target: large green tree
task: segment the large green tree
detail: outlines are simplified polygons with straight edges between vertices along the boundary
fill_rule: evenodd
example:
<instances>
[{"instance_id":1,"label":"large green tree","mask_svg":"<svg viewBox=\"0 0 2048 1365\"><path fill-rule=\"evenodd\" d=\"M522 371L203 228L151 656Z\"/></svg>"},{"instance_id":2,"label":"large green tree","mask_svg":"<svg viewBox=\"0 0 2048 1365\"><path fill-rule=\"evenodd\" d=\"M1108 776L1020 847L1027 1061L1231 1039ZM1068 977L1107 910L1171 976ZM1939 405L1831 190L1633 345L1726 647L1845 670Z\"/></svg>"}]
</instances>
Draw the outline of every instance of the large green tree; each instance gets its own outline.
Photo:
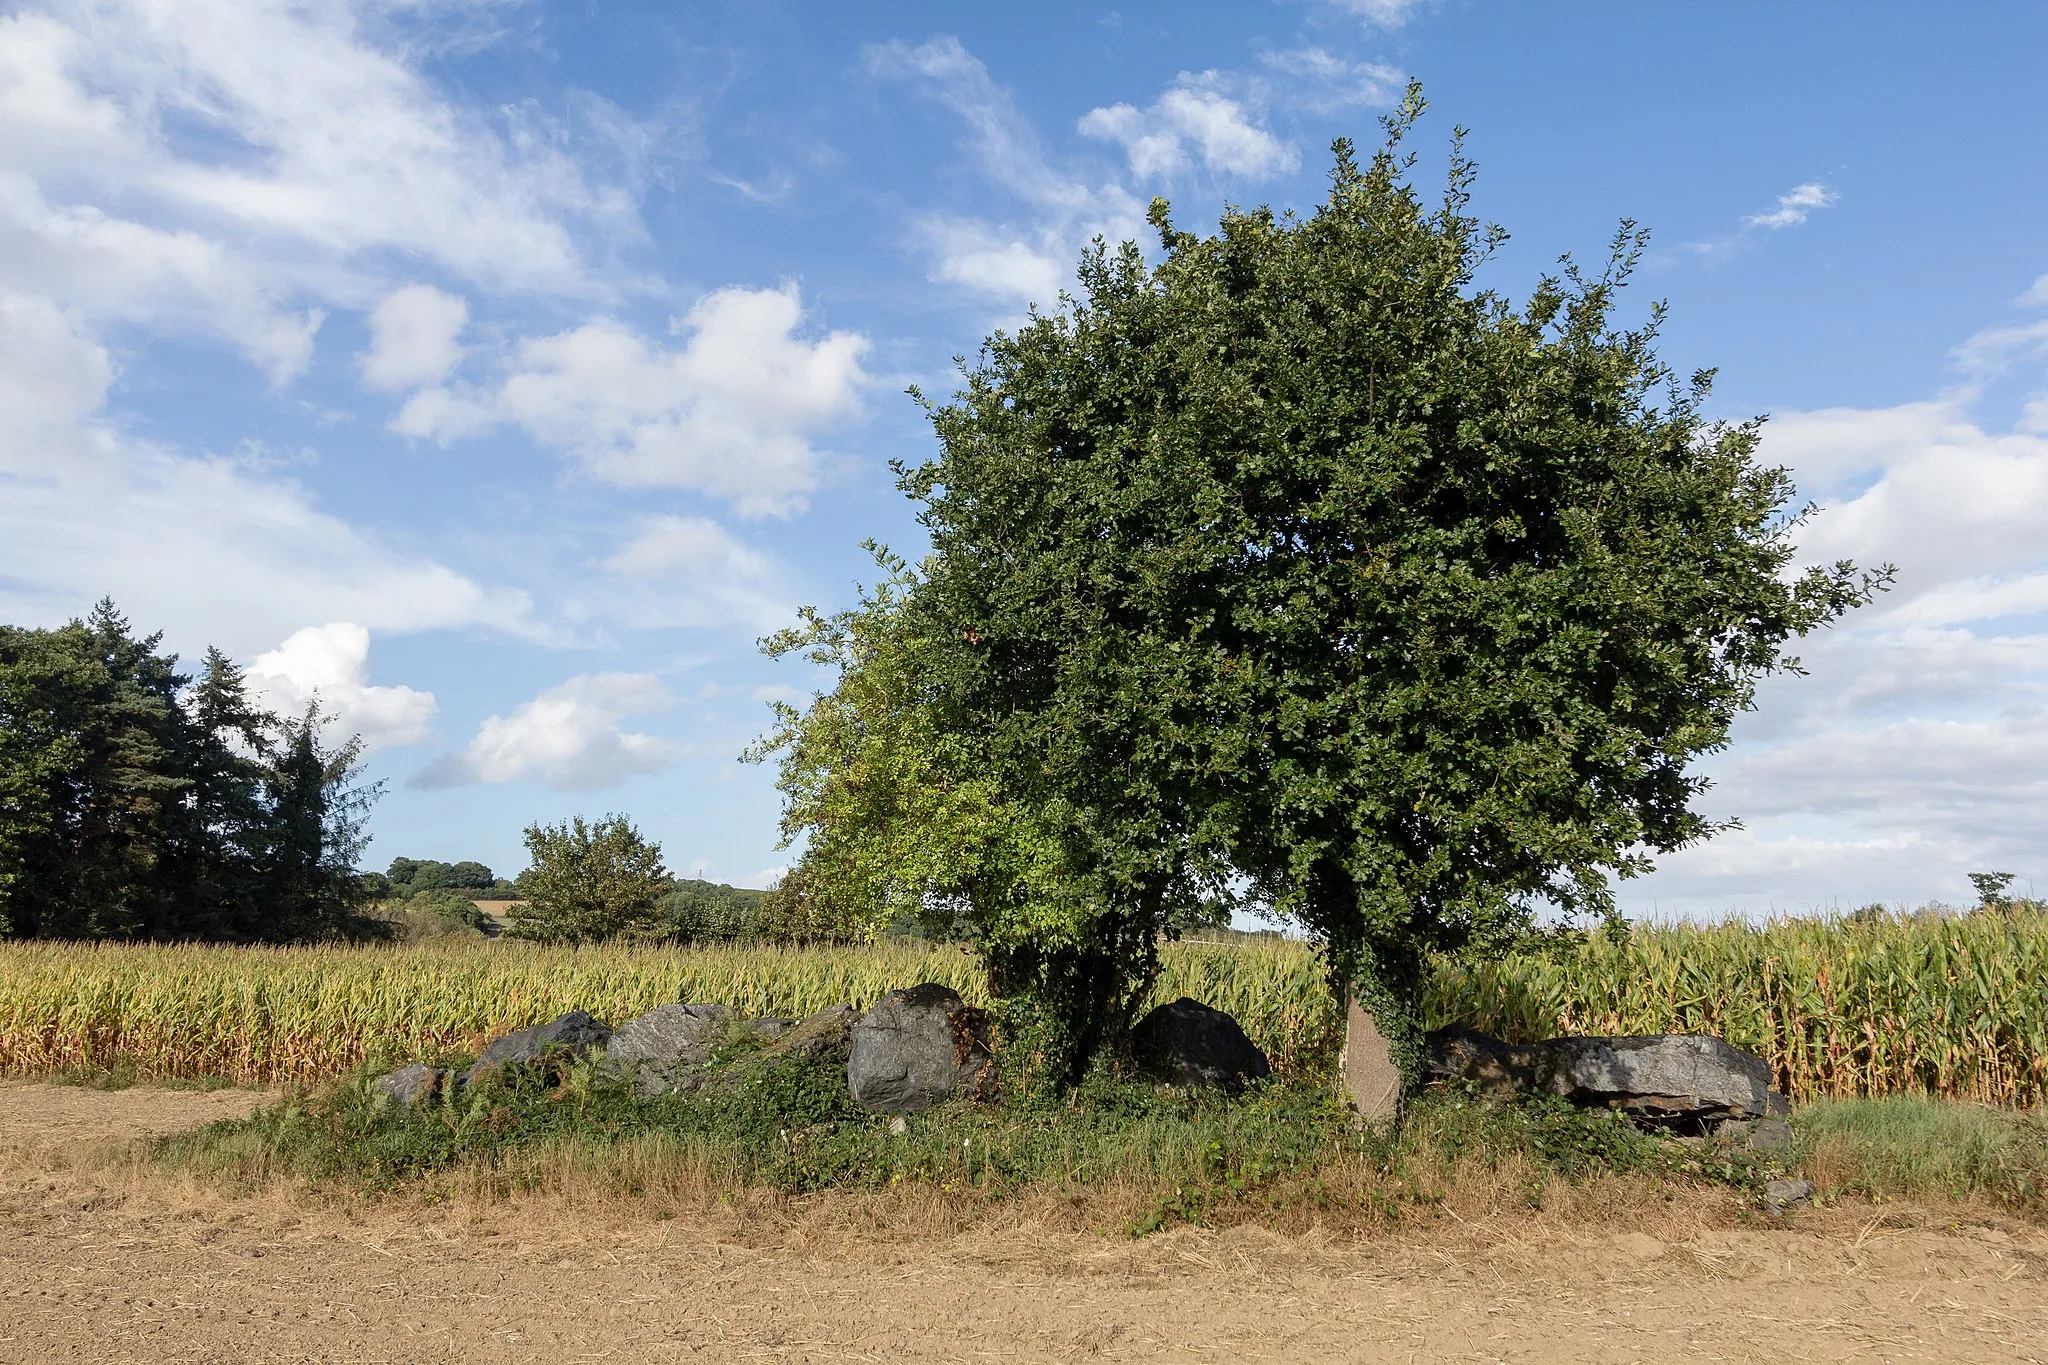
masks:
<instances>
[{"instance_id":1,"label":"large green tree","mask_svg":"<svg viewBox=\"0 0 2048 1365\"><path fill-rule=\"evenodd\" d=\"M648 938L664 936L663 902L672 885L659 845L645 840L625 816L613 814L593 823L579 815L561 825L532 824L524 833L531 864L518 883L525 900L508 912L509 931L513 937L569 944L618 938Z\"/></svg>"},{"instance_id":2,"label":"large green tree","mask_svg":"<svg viewBox=\"0 0 2048 1365\"><path fill-rule=\"evenodd\" d=\"M986 914L997 981L1052 1002L1077 1052L1116 1027L1148 980L1157 936L1218 897L1247 896L1301 922L1325 945L1333 975L1363 995L1412 1069L1417 985L1427 953L1503 941L1541 905L1601 913L1612 906L1611 882L1715 831L1692 805L1705 784L1690 765L1722 745L1763 675L1798 667L1783 646L1866 599L1881 580L1846 563L1793 572L1793 532L1803 517L1787 473L1756 460L1759 425L1707 419L1708 373L1679 383L1654 353L1659 308L1642 327L1617 327L1612 312L1643 239L1625 224L1604 270L1542 279L1520 305L1474 282L1502 235L1467 214L1472 168L1454 146L1446 195L1432 208L1411 188L1400 144L1423 107L1414 90L1368 165L1339 142L1329 198L1308 218L1232 210L1213 237L1178 231L1157 202L1158 266L1130 245L1084 259L1081 299L989 342L954 401L930 408L941 451L901 475L933 545L893 627L915 647L919 717L948 781L972 780L1057 855L1058 906L999 901Z\"/></svg>"},{"instance_id":3,"label":"large green tree","mask_svg":"<svg viewBox=\"0 0 2048 1365\"><path fill-rule=\"evenodd\" d=\"M364 804L376 794L354 780L359 745L329 749L320 740L321 715L276 718L251 702L237 666L217 651L209 651L197 679L181 673L156 636L136 637L109 601L89 616L53 630L0 627L0 935L20 937L270 940L359 936L379 931L362 913L362 896L353 868Z\"/></svg>"}]
</instances>

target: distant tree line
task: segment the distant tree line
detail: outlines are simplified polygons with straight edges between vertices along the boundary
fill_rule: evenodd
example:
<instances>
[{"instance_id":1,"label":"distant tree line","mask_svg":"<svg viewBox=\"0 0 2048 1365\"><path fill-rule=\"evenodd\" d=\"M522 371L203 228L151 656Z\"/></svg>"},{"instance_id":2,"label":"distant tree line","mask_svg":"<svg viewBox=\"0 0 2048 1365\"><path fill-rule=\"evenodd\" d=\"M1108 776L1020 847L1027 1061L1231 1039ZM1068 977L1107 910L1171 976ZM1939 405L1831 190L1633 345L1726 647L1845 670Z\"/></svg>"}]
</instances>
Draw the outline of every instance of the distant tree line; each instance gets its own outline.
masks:
<instances>
[{"instance_id":1,"label":"distant tree line","mask_svg":"<svg viewBox=\"0 0 2048 1365\"><path fill-rule=\"evenodd\" d=\"M785 878L766 891L673 876L664 865L660 845L646 840L624 815L613 814L591 823L580 816L559 825L534 824L524 832L532 865L514 883L521 901L508 911L510 935L543 942L576 943L621 938L687 944L731 942L828 943L875 937L874 926L849 924L835 915L829 904L810 894L801 878ZM945 938L944 926L925 926L908 917L890 928L899 933Z\"/></svg>"},{"instance_id":2,"label":"distant tree line","mask_svg":"<svg viewBox=\"0 0 2048 1365\"><path fill-rule=\"evenodd\" d=\"M518 893L515 884L495 876L491 868L479 862L467 860L454 863L399 857L393 860L384 874L364 874L380 899L405 901L427 892L456 891L475 899L513 899Z\"/></svg>"},{"instance_id":3,"label":"distant tree line","mask_svg":"<svg viewBox=\"0 0 2048 1365\"><path fill-rule=\"evenodd\" d=\"M405 939L496 933L500 925L476 905L479 900L511 901L505 924L513 938L569 943L628 938L674 944L832 941L843 936L807 917L814 907L808 899L778 887L767 891L671 875L663 864L660 846L645 839L625 816L611 815L593 823L579 817L557 826L535 825L525 832L533 866L507 882L484 863L396 857L384 873L361 873L377 914Z\"/></svg>"},{"instance_id":4,"label":"distant tree line","mask_svg":"<svg viewBox=\"0 0 2048 1365\"><path fill-rule=\"evenodd\" d=\"M212 648L192 673L160 648L161 634L138 638L111 601L101 601L87 617L52 630L0 626L0 937L133 940L199 939L268 942L384 936L389 928L365 912L373 894L355 872L365 813L378 788L357 781L360 741L326 745L318 705L292 717L273 714L251 699L241 668Z\"/></svg>"}]
</instances>

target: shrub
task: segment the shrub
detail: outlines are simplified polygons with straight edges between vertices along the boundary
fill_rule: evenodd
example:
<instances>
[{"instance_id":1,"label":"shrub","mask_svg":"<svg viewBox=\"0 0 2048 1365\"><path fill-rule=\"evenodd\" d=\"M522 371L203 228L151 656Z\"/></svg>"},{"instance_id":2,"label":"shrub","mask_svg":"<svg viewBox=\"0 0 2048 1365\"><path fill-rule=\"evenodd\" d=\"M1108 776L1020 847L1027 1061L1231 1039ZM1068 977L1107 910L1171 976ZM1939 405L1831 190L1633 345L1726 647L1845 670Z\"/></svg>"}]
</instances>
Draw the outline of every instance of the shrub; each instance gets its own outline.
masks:
<instances>
[{"instance_id":1,"label":"shrub","mask_svg":"<svg viewBox=\"0 0 2048 1365\"><path fill-rule=\"evenodd\" d=\"M625 817L614 814L591 826L580 815L560 826L531 825L524 834L532 865L520 880L527 901L512 908L508 918L513 936L545 942L576 943L627 936L652 937L663 929L662 902L671 884L657 844L647 842Z\"/></svg>"}]
</instances>

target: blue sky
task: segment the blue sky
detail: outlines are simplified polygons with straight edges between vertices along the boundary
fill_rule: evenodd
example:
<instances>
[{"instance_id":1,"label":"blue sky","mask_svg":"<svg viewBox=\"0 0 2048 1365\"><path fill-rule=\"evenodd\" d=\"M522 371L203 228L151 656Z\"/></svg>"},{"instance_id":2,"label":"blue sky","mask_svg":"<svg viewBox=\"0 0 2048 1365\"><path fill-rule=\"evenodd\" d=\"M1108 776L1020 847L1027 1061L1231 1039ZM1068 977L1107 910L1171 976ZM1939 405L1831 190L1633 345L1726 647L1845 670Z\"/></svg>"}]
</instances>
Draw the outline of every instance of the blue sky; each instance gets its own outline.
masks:
<instances>
[{"instance_id":1,"label":"blue sky","mask_svg":"<svg viewBox=\"0 0 2048 1365\"><path fill-rule=\"evenodd\" d=\"M1454 123L1482 167L1477 210L1514 234L1484 282L1519 296L1566 251L1594 259L1624 216L1655 233L1629 309L1670 301L1664 353L1679 370L1717 366L1722 414L1772 413L1766 447L1826 509L1805 535L1811 557L1897 562L1899 590L1801 651L1811 675L1771 682L1714 772L1706 810L1747 824L1621 889L1631 911L1670 914L1964 898L1967 871L1998 867L2048 890L2048 537L2048 256L2040 130L2048 125L2048 9L2007 5L1484 5L1464 0L1251 0L1235 5L1014 6L107 0L0 6L0 620L54 625L106 593L187 657L218 642L283 706L317 693L372 744L371 774L387 781L370 857L476 857L515 872L525 823L616 810L632 814L680 871L760 885L780 867L772 773L735 762L776 696L800 697L819 680L753 650L800 602L849 603L869 535L914 553L919 537L886 465L930 449L906 385L948 391L951 358L1055 295L1090 235L1140 235L1143 204L1164 193L1184 226L1211 224L1223 203L1313 206L1337 134L1367 142L1409 76L1426 84L1419 179L1433 186Z\"/></svg>"}]
</instances>

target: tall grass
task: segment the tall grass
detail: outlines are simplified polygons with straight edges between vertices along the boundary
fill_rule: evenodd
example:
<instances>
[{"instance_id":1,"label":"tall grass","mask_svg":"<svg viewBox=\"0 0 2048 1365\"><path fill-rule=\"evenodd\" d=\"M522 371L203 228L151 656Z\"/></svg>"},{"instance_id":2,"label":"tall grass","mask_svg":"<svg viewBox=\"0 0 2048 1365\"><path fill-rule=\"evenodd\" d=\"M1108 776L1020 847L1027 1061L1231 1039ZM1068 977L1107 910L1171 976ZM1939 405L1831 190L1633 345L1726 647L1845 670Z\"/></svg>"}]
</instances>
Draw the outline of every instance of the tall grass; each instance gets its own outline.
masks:
<instances>
[{"instance_id":1,"label":"tall grass","mask_svg":"<svg viewBox=\"0 0 2048 1365\"><path fill-rule=\"evenodd\" d=\"M0 1072L131 1071L141 1078L220 1076L255 1084L318 1081L371 1061L472 1051L490 1036L579 1007L614 1022L676 999L719 1002L755 1015L799 1016L842 1000L864 1005L891 988L937 980L984 1004L987 986L974 956L955 946L887 943L858 949L588 947L569 949L502 943L427 943L394 947L239 948L235 947L0 944ZM1439 963L1428 988L1426 1023L1463 1022L1518 1041L1565 1033L1711 1032L1766 1059L1795 1098L1927 1093L2011 1107L2048 1103L2048 917L1979 915L1857 921L1786 920L1765 925L1639 926L1620 944L1603 941L1488 964ZM1170 944L1154 998L1193 997L1235 1014L1281 1070L1298 1074L1326 1067L1338 1041L1340 1018L1314 951L1298 943Z\"/></svg>"},{"instance_id":2,"label":"tall grass","mask_svg":"<svg viewBox=\"0 0 2048 1365\"><path fill-rule=\"evenodd\" d=\"M2017 1113L1912 1095L1870 1099L1824 1100L1802 1108L1797 1124L1803 1169L1825 1189L1851 1189L1874 1198L1925 1197L1961 1198L1985 1192L2014 1207L2039 1206L2048 1195L2048 1115Z\"/></svg>"}]
</instances>

